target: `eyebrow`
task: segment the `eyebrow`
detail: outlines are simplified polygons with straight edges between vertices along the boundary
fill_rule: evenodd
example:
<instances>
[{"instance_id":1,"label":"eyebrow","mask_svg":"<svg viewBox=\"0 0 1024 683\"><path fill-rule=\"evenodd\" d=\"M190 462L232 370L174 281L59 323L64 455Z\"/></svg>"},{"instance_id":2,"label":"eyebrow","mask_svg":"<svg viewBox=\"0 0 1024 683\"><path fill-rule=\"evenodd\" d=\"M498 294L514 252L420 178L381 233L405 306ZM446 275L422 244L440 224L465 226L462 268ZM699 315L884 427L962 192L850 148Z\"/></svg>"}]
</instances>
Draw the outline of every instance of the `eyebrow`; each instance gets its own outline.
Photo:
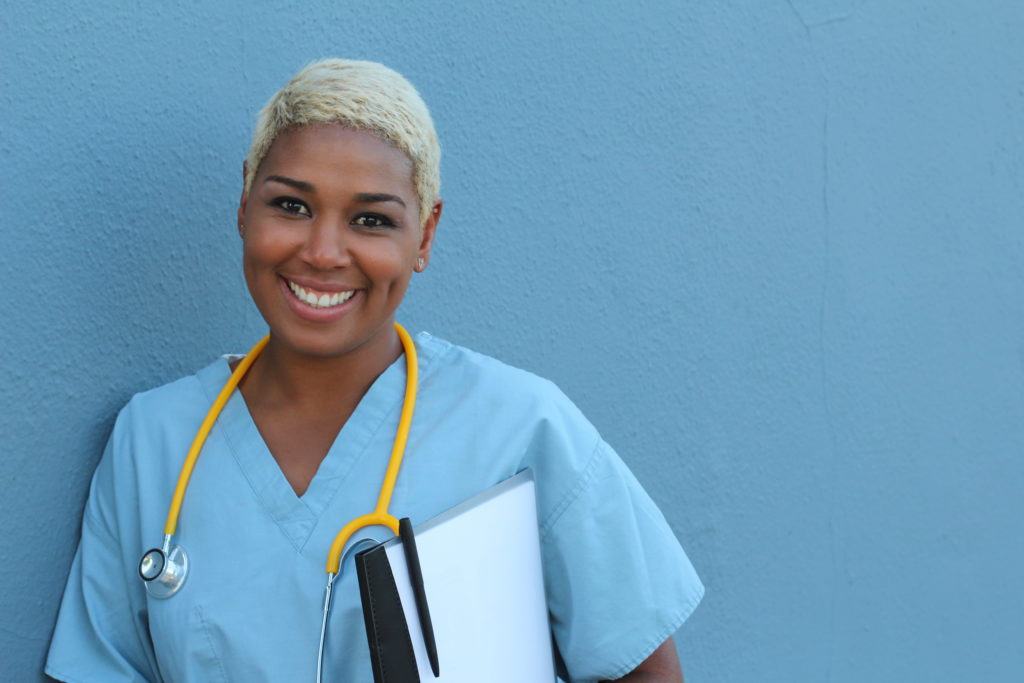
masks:
<instances>
[{"instance_id":1,"label":"eyebrow","mask_svg":"<svg viewBox=\"0 0 1024 683\"><path fill-rule=\"evenodd\" d=\"M266 178L265 182L275 181L295 188L301 191L309 192L313 192L315 188L312 184L283 176L275 175L271 175Z\"/></svg>"},{"instance_id":2,"label":"eyebrow","mask_svg":"<svg viewBox=\"0 0 1024 683\"><path fill-rule=\"evenodd\" d=\"M358 202L363 203L396 202L404 208L406 207L406 202L396 195L384 193L358 193L355 198Z\"/></svg>"},{"instance_id":3,"label":"eyebrow","mask_svg":"<svg viewBox=\"0 0 1024 683\"><path fill-rule=\"evenodd\" d=\"M399 196L387 193L359 193L355 195L356 201L360 203L371 203L394 202L406 209L406 202ZM315 192L315 187L310 183L279 175L271 175L266 178L265 182L275 181L293 187L301 191L312 193Z\"/></svg>"}]
</instances>

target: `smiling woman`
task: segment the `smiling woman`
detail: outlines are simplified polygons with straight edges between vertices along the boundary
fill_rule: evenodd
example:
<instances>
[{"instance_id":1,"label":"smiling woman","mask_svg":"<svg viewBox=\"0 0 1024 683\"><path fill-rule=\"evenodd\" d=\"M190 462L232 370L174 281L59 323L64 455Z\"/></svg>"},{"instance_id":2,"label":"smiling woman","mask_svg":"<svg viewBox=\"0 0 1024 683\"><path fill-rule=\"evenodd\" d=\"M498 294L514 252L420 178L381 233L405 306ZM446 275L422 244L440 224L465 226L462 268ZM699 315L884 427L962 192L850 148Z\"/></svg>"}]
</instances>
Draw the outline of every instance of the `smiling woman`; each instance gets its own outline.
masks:
<instances>
[{"instance_id":1,"label":"smiling woman","mask_svg":"<svg viewBox=\"0 0 1024 683\"><path fill-rule=\"evenodd\" d=\"M368 345L394 355L398 350L390 324L414 270L427 263L441 209L441 200L431 201L432 209L423 225L418 224L419 203L412 181L412 164L405 154L373 134L336 124L320 124L283 132L271 147L239 209L239 231L244 234L244 270L253 300L281 343L296 353L326 357L345 356L376 336L385 335L390 343Z\"/></svg>"},{"instance_id":2,"label":"smiling woman","mask_svg":"<svg viewBox=\"0 0 1024 683\"><path fill-rule=\"evenodd\" d=\"M263 108L246 164L238 216L246 281L270 333L244 360L223 356L194 375L134 397L121 412L94 479L46 670L64 681L210 680L293 681L320 676L312 648L318 637L323 562L341 524L373 510L379 484L386 509L417 524L528 467L534 471L546 595L560 670L570 680L682 681L671 636L696 607L704 590L661 513L599 433L552 383L421 332L411 339L394 321L411 278L428 266L443 206L439 194L440 152L428 111L411 84L388 68L369 62L329 60L306 67ZM330 679L362 682L373 678L355 575L343 565L333 589L333 622L322 648ZM172 492L174 499L162 546L137 557L154 539ZM175 475L187 450L188 499L176 514L185 491ZM179 521L187 551L171 543ZM344 548L354 547L366 534L359 531ZM388 451L406 456L388 464Z\"/></svg>"}]
</instances>

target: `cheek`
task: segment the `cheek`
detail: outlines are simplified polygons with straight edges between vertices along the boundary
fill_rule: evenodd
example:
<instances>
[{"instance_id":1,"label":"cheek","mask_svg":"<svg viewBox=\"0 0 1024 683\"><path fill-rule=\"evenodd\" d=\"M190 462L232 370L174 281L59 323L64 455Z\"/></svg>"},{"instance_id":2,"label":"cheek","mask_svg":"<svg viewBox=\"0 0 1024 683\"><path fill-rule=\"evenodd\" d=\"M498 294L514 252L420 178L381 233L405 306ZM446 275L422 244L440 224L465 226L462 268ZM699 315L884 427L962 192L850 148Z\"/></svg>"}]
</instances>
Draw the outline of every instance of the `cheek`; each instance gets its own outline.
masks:
<instances>
[{"instance_id":1,"label":"cheek","mask_svg":"<svg viewBox=\"0 0 1024 683\"><path fill-rule=\"evenodd\" d=\"M367 271L373 270L375 274L384 278L399 279L405 275L407 271L411 271L411 264L415 261L416 253L416 245L406 239L402 239L382 243L372 244L364 253L363 262Z\"/></svg>"},{"instance_id":2,"label":"cheek","mask_svg":"<svg viewBox=\"0 0 1024 683\"><path fill-rule=\"evenodd\" d=\"M270 265L286 259L296 246L289 242L289 235L287 231L270 227L255 227L250 229L243 243L243 262L247 265Z\"/></svg>"},{"instance_id":3,"label":"cheek","mask_svg":"<svg viewBox=\"0 0 1024 683\"><path fill-rule=\"evenodd\" d=\"M257 275L258 269L252 259L248 249L243 249L242 266L244 277L250 297L255 301L256 297L258 283L258 279Z\"/></svg>"},{"instance_id":4,"label":"cheek","mask_svg":"<svg viewBox=\"0 0 1024 683\"><path fill-rule=\"evenodd\" d=\"M246 238L243 244L242 257L242 264L243 272L250 294L254 299L258 297L260 292L265 292L270 288L277 286L277 279L273 269L276 263L280 261L282 250L264 235L257 231L252 231Z\"/></svg>"},{"instance_id":5,"label":"cheek","mask_svg":"<svg viewBox=\"0 0 1024 683\"><path fill-rule=\"evenodd\" d=\"M256 252L252 249L251 244L247 241L243 247L242 258L243 273L251 289L254 284L254 277L258 268L259 260L255 255Z\"/></svg>"}]
</instances>

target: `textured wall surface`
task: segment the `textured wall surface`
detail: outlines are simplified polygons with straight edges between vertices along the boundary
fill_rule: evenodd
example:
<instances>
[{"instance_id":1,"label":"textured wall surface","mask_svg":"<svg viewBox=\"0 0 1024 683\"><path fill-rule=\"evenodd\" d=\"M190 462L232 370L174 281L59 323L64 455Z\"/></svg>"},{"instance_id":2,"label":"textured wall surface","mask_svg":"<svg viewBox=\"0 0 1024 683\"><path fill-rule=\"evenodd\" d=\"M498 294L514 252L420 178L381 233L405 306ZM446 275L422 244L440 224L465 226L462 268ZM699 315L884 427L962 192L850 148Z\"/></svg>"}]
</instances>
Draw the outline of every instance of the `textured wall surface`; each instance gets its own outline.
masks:
<instances>
[{"instance_id":1,"label":"textured wall surface","mask_svg":"<svg viewBox=\"0 0 1024 683\"><path fill-rule=\"evenodd\" d=\"M132 393L189 373L222 352L244 350L263 330L242 283L234 217L246 144L256 110L299 66L321 55L381 60L409 76L432 105L443 143L445 212L431 269L415 282L400 319L552 378L579 403L660 502L708 587L706 600L677 637L689 681L1020 681L1024 555L1024 240L1024 5L1018 2L781 0L762 2L375 2L209 3L208 10L95 0L89 3L6 3L0 15L0 453L0 681L38 681L91 475L116 412Z\"/></svg>"}]
</instances>

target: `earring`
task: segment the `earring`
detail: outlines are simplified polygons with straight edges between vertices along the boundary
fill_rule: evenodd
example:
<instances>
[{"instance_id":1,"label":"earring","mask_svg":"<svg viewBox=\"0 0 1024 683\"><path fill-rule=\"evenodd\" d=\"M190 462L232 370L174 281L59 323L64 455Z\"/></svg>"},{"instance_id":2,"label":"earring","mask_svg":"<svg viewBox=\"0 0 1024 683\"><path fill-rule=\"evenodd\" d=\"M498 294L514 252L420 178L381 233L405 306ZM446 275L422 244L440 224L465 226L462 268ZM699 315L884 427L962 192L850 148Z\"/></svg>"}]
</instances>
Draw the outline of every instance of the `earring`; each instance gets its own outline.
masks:
<instances>
[{"instance_id":1,"label":"earring","mask_svg":"<svg viewBox=\"0 0 1024 683\"><path fill-rule=\"evenodd\" d=\"M244 239L246 232L246 227L244 223L239 223L239 229L238 227L240 237Z\"/></svg>"},{"instance_id":2,"label":"earring","mask_svg":"<svg viewBox=\"0 0 1024 683\"><path fill-rule=\"evenodd\" d=\"M419 257L416 262L416 266L415 268L416 272L421 272L424 270L425 262L424 257Z\"/></svg>"}]
</instances>

